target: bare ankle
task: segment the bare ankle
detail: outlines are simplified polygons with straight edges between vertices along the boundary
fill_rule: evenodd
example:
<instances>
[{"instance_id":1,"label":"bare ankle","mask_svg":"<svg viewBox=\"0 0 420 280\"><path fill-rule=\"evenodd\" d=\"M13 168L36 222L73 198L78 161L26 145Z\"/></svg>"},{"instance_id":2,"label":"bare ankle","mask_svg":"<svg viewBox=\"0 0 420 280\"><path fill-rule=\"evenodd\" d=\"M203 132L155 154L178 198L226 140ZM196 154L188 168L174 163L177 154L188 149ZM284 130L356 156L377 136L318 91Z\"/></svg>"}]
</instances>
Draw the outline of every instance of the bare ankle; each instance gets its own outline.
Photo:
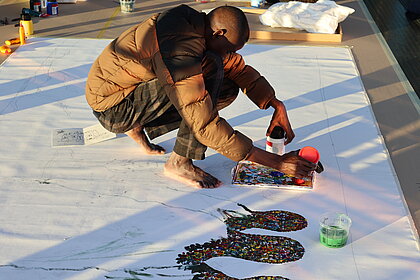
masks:
<instances>
[{"instance_id":1,"label":"bare ankle","mask_svg":"<svg viewBox=\"0 0 420 280\"><path fill-rule=\"evenodd\" d=\"M202 188L215 188L220 187L221 183L218 179L199 168L193 165L192 160L188 158L179 155L174 152L173 151L171 155L164 167L164 172L167 176L187 184Z\"/></svg>"},{"instance_id":2,"label":"bare ankle","mask_svg":"<svg viewBox=\"0 0 420 280\"><path fill-rule=\"evenodd\" d=\"M133 138L133 136L136 136L142 133L143 131L143 127L139 125L138 125L134 127L130 130L125 132L125 134Z\"/></svg>"},{"instance_id":3,"label":"bare ankle","mask_svg":"<svg viewBox=\"0 0 420 280\"><path fill-rule=\"evenodd\" d=\"M165 153L165 149L158 145L152 144L149 140L143 129L143 127L139 125L137 125L130 130L124 133L127 135L135 141L146 154L157 155L161 155Z\"/></svg>"},{"instance_id":4,"label":"bare ankle","mask_svg":"<svg viewBox=\"0 0 420 280\"><path fill-rule=\"evenodd\" d=\"M179 155L175 152L172 152L166 164L172 166L179 166L191 164L192 166L192 160L183 156Z\"/></svg>"}]
</instances>

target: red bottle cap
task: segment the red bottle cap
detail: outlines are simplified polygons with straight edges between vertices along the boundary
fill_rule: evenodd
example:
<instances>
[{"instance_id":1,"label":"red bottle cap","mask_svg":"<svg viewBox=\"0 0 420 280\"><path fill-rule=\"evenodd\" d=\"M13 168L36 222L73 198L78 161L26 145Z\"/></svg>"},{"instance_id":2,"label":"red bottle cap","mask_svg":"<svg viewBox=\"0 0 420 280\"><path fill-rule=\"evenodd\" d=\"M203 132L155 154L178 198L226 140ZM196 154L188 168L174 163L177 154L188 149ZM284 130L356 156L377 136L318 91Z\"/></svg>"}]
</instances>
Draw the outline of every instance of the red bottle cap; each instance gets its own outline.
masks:
<instances>
[{"instance_id":1,"label":"red bottle cap","mask_svg":"<svg viewBox=\"0 0 420 280\"><path fill-rule=\"evenodd\" d=\"M314 148L310 146L308 146L301 148L298 155L314 163L318 163L320 156L319 152Z\"/></svg>"}]
</instances>

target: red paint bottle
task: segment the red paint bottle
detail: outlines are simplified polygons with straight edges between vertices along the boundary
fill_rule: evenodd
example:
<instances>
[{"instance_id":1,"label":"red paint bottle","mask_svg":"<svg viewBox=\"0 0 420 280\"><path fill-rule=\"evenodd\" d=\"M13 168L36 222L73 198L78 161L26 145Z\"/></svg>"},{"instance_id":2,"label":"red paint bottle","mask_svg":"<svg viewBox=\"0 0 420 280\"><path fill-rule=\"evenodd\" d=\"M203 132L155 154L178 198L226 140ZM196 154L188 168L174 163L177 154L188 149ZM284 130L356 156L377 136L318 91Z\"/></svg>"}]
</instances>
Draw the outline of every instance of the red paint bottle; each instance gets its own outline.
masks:
<instances>
[{"instance_id":1,"label":"red paint bottle","mask_svg":"<svg viewBox=\"0 0 420 280\"><path fill-rule=\"evenodd\" d=\"M33 4L33 8L30 9L33 10L37 12L41 13L41 2L39 1L34 1Z\"/></svg>"},{"instance_id":2,"label":"red paint bottle","mask_svg":"<svg viewBox=\"0 0 420 280\"><path fill-rule=\"evenodd\" d=\"M318 151L318 150L313 147L309 146L308 146L301 148L299 152L299 156L300 156L311 162L316 163L318 163L320 159L320 155ZM297 185L305 183L304 182L304 181L305 180L301 179L294 178L294 183L299 184Z\"/></svg>"}]
</instances>

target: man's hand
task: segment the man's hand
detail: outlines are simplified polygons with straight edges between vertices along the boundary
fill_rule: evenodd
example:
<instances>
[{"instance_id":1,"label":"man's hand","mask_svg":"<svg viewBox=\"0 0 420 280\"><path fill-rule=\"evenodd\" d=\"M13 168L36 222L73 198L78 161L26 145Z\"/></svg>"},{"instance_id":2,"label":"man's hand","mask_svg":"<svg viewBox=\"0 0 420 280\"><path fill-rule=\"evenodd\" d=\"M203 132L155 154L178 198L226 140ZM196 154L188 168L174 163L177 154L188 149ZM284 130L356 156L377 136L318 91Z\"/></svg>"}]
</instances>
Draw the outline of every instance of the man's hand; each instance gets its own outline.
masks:
<instances>
[{"instance_id":1,"label":"man's hand","mask_svg":"<svg viewBox=\"0 0 420 280\"><path fill-rule=\"evenodd\" d=\"M276 154L270 153L254 146L245 159L254 162L267 166L271 167L280 171L285 174L300 178L308 176L311 172L315 170L317 165L303 158L298 155L298 151L293 151L280 156Z\"/></svg>"},{"instance_id":2,"label":"man's hand","mask_svg":"<svg viewBox=\"0 0 420 280\"><path fill-rule=\"evenodd\" d=\"M286 174L296 176L294 177L300 178L308 176L309 174L315 170L316 166L317 165L303 158L298 155L298 151L292 151L281 156L283 160L279 163L279 167L277 169Z\"/></svg>"},{"instance_id":3,"label":"man's hand","mask_svg":"<svg viewBox=\"0 0 420 280\"><path fill-rule=\"evenodd\" d=\"M286 140L285 143L286 145L292 141L294 139L295 135L292 129L288 118L286 109L283 103L277 99L275 97L274 99L270 101L269 105L275 109L275 112L274 112L269 126L267 131L266 136L269 136L274 128L274 127L279 126L283 128L285 132L286 136Z\"/></svg>"}]
</instances>

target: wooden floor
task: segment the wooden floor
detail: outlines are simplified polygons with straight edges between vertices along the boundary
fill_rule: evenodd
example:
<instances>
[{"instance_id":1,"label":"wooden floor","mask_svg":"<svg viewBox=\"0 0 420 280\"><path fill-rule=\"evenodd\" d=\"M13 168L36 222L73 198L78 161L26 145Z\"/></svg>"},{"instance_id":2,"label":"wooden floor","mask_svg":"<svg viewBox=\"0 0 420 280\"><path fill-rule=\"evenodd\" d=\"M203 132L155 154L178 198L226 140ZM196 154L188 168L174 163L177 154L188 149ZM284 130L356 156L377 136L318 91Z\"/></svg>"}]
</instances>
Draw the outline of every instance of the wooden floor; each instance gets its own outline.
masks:
<instances>
[{"instance_id":1,"label":"wooden floor","mask_svg":"<svg viewBox=\"0 0 420 280\"><path fill-rule=\"evenodd\" d=\"M414 20L409 20L406 15L407 8L411 0L364 0L367 7L374 20L389 46L408 79L416 92L419 97L420 95L420 19Z\"/></svg>"},{"instance_id":2,"label":"wooden floor","mask_svg":"<svg viewBox=\"0 0 420 280\"><path fill-rule=\"evenodd\" d=\"M405 75L400 73L402 68L419 94L419 51L415 41L420 42L418 30L418 22L406 22L402 16L405 11L398 0L365 0L366 4L371 10L371 16L362 0L337 0L337 3L354 8L356 11L343 22L343 41L333 45L350 45L380 130L388 150L402 190L417 229L420 229L420 122L419 114L420 101L405 80ZM198 10L225 4L243 5L243 3L217 1L204 4L199 2L174 0L140 0L136 2L136 11L130 14L121 14L117 0L87 0L72 4L60 4L60 16L42 19L34 18L35 35L42 37L115 38L128 28L153 14L181 4L187 4ZM0 19L8 18L10 20L19 16L22 7L27 7L28 0L0 0ZM0 42L18 35L17 28L11 24L0 26ZM377 24L382 31L382 35L377 33L377 28L371 17L377 17ZM287 42L271 41L270 44L283 44ZM6 55L0 55L0 63L6 59ZM388 45L383 42L383 37L388 38ZM292 44L304 44L306 43L288 42ZM394 55L398 61L394 61Z\"/></svg>"}]
</instances>

